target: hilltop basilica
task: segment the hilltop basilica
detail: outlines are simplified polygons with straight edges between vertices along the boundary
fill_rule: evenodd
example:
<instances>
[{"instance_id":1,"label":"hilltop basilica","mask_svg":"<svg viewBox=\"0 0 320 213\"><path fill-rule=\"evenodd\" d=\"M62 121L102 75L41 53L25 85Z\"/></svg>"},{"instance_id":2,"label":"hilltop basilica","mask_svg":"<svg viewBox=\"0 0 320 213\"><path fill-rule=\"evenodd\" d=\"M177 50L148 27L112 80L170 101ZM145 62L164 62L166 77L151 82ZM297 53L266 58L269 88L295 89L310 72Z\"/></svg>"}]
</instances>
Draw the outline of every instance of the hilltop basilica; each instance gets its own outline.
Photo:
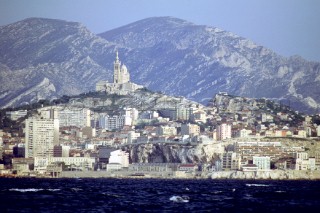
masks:
<instances>
[{"instance_id":1,"label":"hilltop basilica","mask_svg":"<svg viewBox=\"0 0 320 213\"><path fill-rule=\"evenodd\" d=\"M123 95L127 95L127 94L143 87L142 85L138 85L131 82L130 81L130 74L127 68L123 63L122 66L118 56L118 50L116 53L116 58L114 62L114 68L113 83L109 83L108 81L99 81L96 85L96 91L101 91L113 94Z\"/></svg>"}]
</instances>

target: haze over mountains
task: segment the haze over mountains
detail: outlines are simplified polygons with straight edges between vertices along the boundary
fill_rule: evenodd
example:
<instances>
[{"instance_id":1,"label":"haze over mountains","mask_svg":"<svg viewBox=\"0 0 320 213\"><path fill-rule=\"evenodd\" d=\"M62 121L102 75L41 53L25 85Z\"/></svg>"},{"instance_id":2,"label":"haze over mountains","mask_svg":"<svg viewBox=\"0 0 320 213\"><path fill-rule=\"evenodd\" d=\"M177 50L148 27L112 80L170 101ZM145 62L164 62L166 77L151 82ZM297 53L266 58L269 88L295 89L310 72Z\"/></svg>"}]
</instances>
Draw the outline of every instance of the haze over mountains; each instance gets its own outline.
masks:
<instances>
[{"instance_id":1,"label":"haze over mountains","mask_svg":"<svg viewBox=\"0 0 320 213\"><path fill-rule=\"evenodd\" d=\"M71 95L94 90L96 82L100 80L112 80L113 61L118 48L120 60L127 65L133 82L143 85L154 91L162 91L167 94L183 96L204 103L212 98L214 94L223 91L235 95L259 98L263 97L282 100L286 104L290 103L293 108L313 113L318 109L320 101L320 63L307 61L298 56L287 58L280 56L271 50L256 44L249 40L228 32L213 27L196 25L183 20L170 17L159 17L146 19L97 35L93 34L81 24L51 19L32 18L8 25L0 27L0 107L15 106L23 103L45 98L49 99L63 95Z\"/></svg>"}]
</instances>

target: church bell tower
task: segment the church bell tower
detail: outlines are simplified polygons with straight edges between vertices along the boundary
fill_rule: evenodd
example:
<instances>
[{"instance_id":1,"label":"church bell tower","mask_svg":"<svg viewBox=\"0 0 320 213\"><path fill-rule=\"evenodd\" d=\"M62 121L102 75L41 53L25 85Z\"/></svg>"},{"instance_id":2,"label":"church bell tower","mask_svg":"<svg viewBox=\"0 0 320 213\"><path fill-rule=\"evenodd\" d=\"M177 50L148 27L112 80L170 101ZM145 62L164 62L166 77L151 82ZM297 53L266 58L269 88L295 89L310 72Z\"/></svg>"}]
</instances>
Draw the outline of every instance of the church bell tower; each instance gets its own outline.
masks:
<instances>
[{"instance_id":1,"label":"church bell tower","mask_svg":"<svg viewBox=\"0 0 320 213\"><path fill-rule=\"evenodd\" d=\"M118 56L118 51L116 51L116 60L114 62L114 76L113 83L116 83L117 84L121 82L121 72L120 74L121 70L121 63Z\"/></svg>"}]
</instances>

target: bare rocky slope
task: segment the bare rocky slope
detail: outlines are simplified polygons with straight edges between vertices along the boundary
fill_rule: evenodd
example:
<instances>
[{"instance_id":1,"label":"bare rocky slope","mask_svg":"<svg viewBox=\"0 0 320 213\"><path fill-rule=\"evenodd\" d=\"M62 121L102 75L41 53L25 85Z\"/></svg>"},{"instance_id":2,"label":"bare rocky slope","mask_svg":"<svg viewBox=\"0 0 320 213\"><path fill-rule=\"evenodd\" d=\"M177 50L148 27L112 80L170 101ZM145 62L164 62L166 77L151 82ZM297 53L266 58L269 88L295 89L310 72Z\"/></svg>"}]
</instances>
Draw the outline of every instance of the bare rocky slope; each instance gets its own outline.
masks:
<instances>
[{"instance_id":1,"label":"bare rocky slope","mask_svg":"<svg viewBox=\"0 0 320 213\"><path fill-rule=\"evenodd\" d=\"M287 58L281 56L272 51L249 40L236 35L214 27L196 25L183 20L169 17L159 17L146 19L100 34L105 39L131 49L130 54L124 59L131 64L135 81L142 82L151 89L160 89L169 94L178 94L197 101L204 102L220 91L224 91L235 95L259 98L263 97L284 100L290 100L293 108L314 111L319 107L320 96L316 89L320 87L320 63L307 61L298 56Z\"/></svg>"},{"instance_id":2,"label":"bare rocky slope","mask_svg":"<svg viewBox=\"0 0 320 213\"><path fill-rule=\"evenodd\" d=\"M264 47L260 46L249 40L214 27L196 25L183 20L170 17L159 17L146 19L97 35L92 33L82 25L78 23L50 19L32 18L0 27L0 107L16 106L24 102L30 102L41 99L58 97L64 95L72 95L94 90L96 82L100 80L111 80L115 50L119 50L120 58L128 67L132 77L132 81L145 86L154 91L162 91L169 95L183 96L193 100L205 103L217 92L224 91L235 95L259 98L263 97L284 100L290 100L292 107L312 113L318 110L320 99L320 95L317 90L320 86L320 67L318 62L309 62L297 56L285 58Z\"/></svg>"},{"instance_id":3,"label":"bare rocky slope","mask_svg":"<svg viewBox=\"0 0 320 213\"><path fill-rule=\"evenodd\" d=\"M96 82L101 79L111 80L112 58L108 56L114 55L115 45L93 34L82 25L77 23L48 19L31 18L5 26L0 27L0 107L15 106L25 102L33 102L40 99L48 99L65 95L72 95L87 91L93 90Z\"/></svg>"},{"instance_id":4,"label":"bare rocky slope","mask_svg":"<svg viewBox=\"0 0 320 213\"><path fill-rule=\"evenodd\" d=\"M201 144L193 145L181 143L158 143L136 144L128 145L124 148L130 153L131 160L132 163L195 163L212 164L221 157L222 153L226 151L227 147L236 140L230 140L229 142L219 143L215 142L211 144ZM305 147L306 151L310 157L314 157L316 151L320 151L320 147L319 140L315 139L305 140L307 139L287 138L266 138L261 141L277 141L281 142L283 147Z\"/></svg>"}]
</instances>

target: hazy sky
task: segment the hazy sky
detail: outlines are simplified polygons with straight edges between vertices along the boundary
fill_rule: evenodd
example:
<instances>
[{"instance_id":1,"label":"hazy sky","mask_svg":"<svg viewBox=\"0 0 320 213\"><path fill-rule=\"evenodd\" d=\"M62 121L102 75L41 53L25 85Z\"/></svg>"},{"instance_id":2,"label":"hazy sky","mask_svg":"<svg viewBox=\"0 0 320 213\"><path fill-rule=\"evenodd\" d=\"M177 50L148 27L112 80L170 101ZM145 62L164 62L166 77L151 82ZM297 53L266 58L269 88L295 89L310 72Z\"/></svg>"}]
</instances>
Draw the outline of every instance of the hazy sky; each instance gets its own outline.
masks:
<instances>
[{"instance_id":1,"label":"hazy sky","mask_svg":"<svg viewBox=\"0 0 320 213\"><path fill-rule=\"evenodd\" d=\"M96 33L100 33L144 18L158 16L171 16L187 20L196 24L202 24L217 27L234 33L252 40L258 44L269 48L284 56L299 55L309 60L320 61L320 0L204 0L0 0L0 25L4 25L18 21L30 17L39 17L52 18L80 22Z\"/></svg>"}]
</instances>

